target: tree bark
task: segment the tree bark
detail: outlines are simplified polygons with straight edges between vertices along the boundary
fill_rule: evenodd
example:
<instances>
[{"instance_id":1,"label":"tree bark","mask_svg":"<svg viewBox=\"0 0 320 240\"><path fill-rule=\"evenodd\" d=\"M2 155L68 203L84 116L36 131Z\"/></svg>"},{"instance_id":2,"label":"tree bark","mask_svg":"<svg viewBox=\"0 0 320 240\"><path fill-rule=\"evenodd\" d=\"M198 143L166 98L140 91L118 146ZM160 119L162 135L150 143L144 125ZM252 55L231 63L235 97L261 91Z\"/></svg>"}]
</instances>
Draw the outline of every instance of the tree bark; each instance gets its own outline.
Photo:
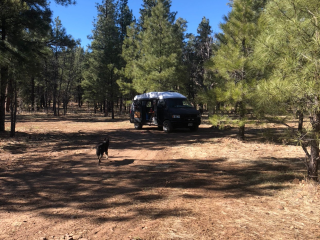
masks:
<instances>
[{"instance_id":1,"label":"tree bark","mask_svg":"<svg viewBox=\"0 0 320 240\"><path fill-rule=\"evenodd\" d=\"M302 133L303 126L304 116L303 111L299 110L297 111L298 121L299 119L298 125L298 129L299 133Z\"/></svg>"},{"instance_id":2,"label":"tree bark","mask_svg":"<svg viewBox=\"0 0 320 240\"><path fill-rule=\"evenodd\" d=\"M30 96L31 100L30 98L31 102L31 111L34 112L35 110L35 79L33 75L31 78L31 94Z\"/></svg>"},{"instance_id":3,"label":"tree bark","mask_svg":"<svg viewBox=\"0 0 320 240\"><path fill-rule=\"evenodd\" d=\"M122 113L123 103L123 97L121 94L120 100L120 104L119 108L120 114Z\"/></svg>"},{"instance_id":4,"label":"tree bark","mask_svg":"<svg viewBox=\"0 0 320 240\"><path fill-rule=\"evenodd\" d=\"M5 130L5 113L6 91L8 79L8 68L6 65L5 67L1 67L1 73L0 92L0 132L6 131Z\"/></svg>"},{"instance_id":5,"label":"tree bark","mask_svg":"<svg viewBox=\"0 0 320 240\"><path fill-rule=\"evenodd\" d=\"M1 71L0 86L0 132L6 131L5 130L5 108L6 94L6 90L8 78L8 66L2 66L0 70ZM2 25L1 34L1 41L4 43L6 40L6 20L7 19L3 18L1 20Z\"/></svg>"},{"instance_id":6,"label":"tree bark","mask_svg":"<svg viewBox=\"0 0 320 240\"><path fill-rule=\"evenodd\" d=\"M11 110L10 109L12 99L10 98L12 97L10 93L12 92L11 86L12 87L10 84L10 79L8 74L8 82L6 97L6 106L5 104L6 110L4 110L8 113L10 113Z\"/></svg>"},{"instance_id":7,"label":"tree bark","mask_svg":"<svg viewBox=\"0 0 320 240\"><path fill-rule=\"evenodd\" d=\"M311 143L311 153L309 156L307 164L308 172L308 176L311 180L318 181L318 174L319 156L319 140L311 140L310 145Z\"/></svg>"},{"instance_id":8,"label":"tree bark","mask_svg":"<svg viewBox=\"0 0 320 240\"><path fill-rule=\"evenodd\" d=\"M104 106L103 111L104 113L104 117L107 117L108 115L108 111L107 102L108 101L104 100Z\"/></svg>"},{"instance_id":9,"label":"tree bark","mask_svg":"<svg viewBox=\"0 0 320 240\"><path fill-rule=\"evenodd\" d=\"M8 85L10 86L7 88L11 90L8 92L8 96L10 96L11 100L10 104L11 120L11 124L10 137L14 137L15 135L16 120L17 104L17 96L16 84L14 79L10 78Z\"/></svg>"},{"instance_id":10,"label":"tree bark","mask_svg":"<svg viewBox=\"0 0 320 240\"><path fill-rule=\"evenodd\" d=\"M54 85L53 88L53 108L54 116L57 116L57 105L56 107L57 101L57 87L58 87L56 83L52 84Z\"/></svg>"},{"instance_id":11,"label":"tree bark","mask_svg":"<svg viewBox=\"0 0 320 240\"><path fill-rule=\"evenodd\" d=\"M315 116L310 117L310 121L312 126L312 140L309 141L311 149L309 155L306 151L307 156L306 158L307 160L307 164L306 162L308 174L309 179L311 179L315 181L318 181L318 175L319 155L319 144L320 124L320 111L313 115Z\"/></svg>"},{"instance_id":12,"label":"tree bark","mask_svg":"<svg viewBox=\"0 0 320 240\"><path fill-rule=\"evenodd\" d=\"M239 110L240 121L243 121L245 116L245 112L246 110L243 102L241 101L242 102L238 102L238 106ZM240 140L244 140L245 138L245 126L243 122L243 124L241 123L240 127L239 125L238 139Z\"/></svg>"},{"instance_id":13,"label":"tree bark","mask_svg":"<svg viewBox=\"0 0 320 240\"><path fill-rule=\"evenodd\" d=\"M111 107L112 117L113 120L115 118L114 109L114 102L112 99L111 103Z\"/></svg>"}]
</instances>

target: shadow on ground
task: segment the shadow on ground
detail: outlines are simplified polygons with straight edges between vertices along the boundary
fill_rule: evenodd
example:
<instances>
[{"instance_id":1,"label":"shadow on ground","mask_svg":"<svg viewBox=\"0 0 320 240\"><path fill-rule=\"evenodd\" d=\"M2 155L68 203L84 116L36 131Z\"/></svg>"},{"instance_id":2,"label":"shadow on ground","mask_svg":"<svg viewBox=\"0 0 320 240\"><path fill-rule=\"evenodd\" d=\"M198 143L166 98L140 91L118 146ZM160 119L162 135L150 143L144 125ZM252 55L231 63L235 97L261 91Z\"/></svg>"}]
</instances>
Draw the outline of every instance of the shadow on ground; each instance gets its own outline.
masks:
<instances>
[{"instance_id":1,"label":"shadow on ground","mask_svg":"<svg viewBox=\"0 0 320 240\"><path fill-rule=\"evenodd\" d=\"M17 145L6 145L3 149L13 154L20 154L27 149L31 151L36 150L41 154L49 151L58 153L54 159L41 158L27 159L33 163L18 165L11 169L0 169L0 184L2 191L0 198L1 211L17 212L41 211L42 216L68 220L73 214L78 218L85 218L90 217L98 222L115 221L125 221L142 215L154 218L162 218L186 214L190 212L182 206L175 209L161 210L153 209L153 207L141 208L139 204L155 204L173 197L168 192L174 192L179 197L186 199L199 199L209 197L213 194L217 194L225 198L240 198L250 196L272 195L274 191L285 187L282 183L295 179L294 171L303 169L303 164L297 159L277 159L277 163L269 163L260 159L247 164L226 164L227 160L223 158L201 159L178 159L159 162L146 160L143 165L129 156L123 160L103 159L103 163L98 168L96 157L88 154L74 154L74 150L93 149L99 141L105 135L104 131L74 133L52 132L46 133L27 134L22 133L16 137L24 139ZM152 127L147 127L138 132L131 129L121 129L109 131L111 148L119 151L134 150L162 150L168 146L177 146L185 144L205 143L214 138L228 137L234 135L236 130L220 131L210 128L201 128L196 132L180 129L171 134L167 134ZM96 211L110 211L117 207L130 207L131 215L118 214L118 216L103 217L96 215ZM188 189L206 190L204 195L184 193ZM56 209L70 208L74 210L72 214L56 211ZM64 152L64 156L59 158L59 152ZM50 147L45 143L53 143ZM112 201L119 198L122 201Z\"/></svg>"},{"instance_id":2,"label":"shadow on ground","mask_svg":"<svg viewBox=\"0 0 320 240\"><path fill-rule=\"evenodd\" d=\"M1 211L18 212L41 211L42 216L63 219L67 219L74 215L78 218L85 218L90 217L98 222L113 221L125 221L143 215L153 218L162 218L179 214L187 214L190 210L185 210L184 206L178 207L175 211L169 210L154 211L151 204L155 204L169 199L171 196L158 190L173 192L179 197L187 199L197 199L206 198L213 194L226 198L238 198L267 195L272 195L274 191L284 188L284 183L295 179L294 170L301 169L301 164L298 159L278 159L284 163L274 164L261 163L257 160L252 166L240 166L225 164L226 159L192 160L184 159L170 160L163 163L148 162L147 166L135 164L134 159L125 159L121 161L104 162L100 169L84 156L72 161L42 164L37 167L20 166L14 169L0 172L0 183L2 191L0 198ZM95 211L109 211L118 207L130 208L132 214L128 216L121 215L101 218ZM204 190L204 194L185 194L184 192L191 189ZM53 211L56 209L63 209L72 208L74 213L70 214ZM148 204L149 207L131 207L140 204ZM122 199L118 202L111 201L114 199ZM287 160L290 164L284 164Z\"/></svg>"}]
</instances>

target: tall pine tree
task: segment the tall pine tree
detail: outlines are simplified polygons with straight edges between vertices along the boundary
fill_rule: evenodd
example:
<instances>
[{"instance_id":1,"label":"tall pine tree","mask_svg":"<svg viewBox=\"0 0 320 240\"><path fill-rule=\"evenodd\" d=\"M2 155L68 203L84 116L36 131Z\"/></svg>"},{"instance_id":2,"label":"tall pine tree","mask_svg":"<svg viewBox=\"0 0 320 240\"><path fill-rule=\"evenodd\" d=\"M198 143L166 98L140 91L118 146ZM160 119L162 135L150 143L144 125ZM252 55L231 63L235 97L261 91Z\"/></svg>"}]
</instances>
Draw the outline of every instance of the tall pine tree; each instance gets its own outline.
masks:
<instances>
[{"instance_id":1,"label":"tall pine tree","mask_svg":"<svg viewBox=\"0 0 320 240\"><path fill-rule=\"evenodd\" d=\"M20 62L26 61L27 57L29 51L39 52L41 54L39 50L45 47L45 43L43 41L50 30L51 14L48 1L44 0L40 0L36 1L32 0L10 1L6 0L0 2L0 30L1 34L0 43L0 117L0 132L5 130L5 115L6 89L8 85L8 79L11 66L10 63L16 60ZM75 2L74 1L68 0L56 0L57 3L67 5ZM26 37L27 34L30 37Z\"/></svg>"},{"instance_id":2,"label":"tall pine tree","mask_svg":"<svg viewBox=\"0 0 320 240\"><path fill-rule=\"evenodd\" d=\"M124 46L123 56L127 63L125 71L128 77L133 78L133 86L138 92L155 91L163 91L177 88L181 82L182 61L183 33L184 29L183 24L180 20L174 23L175 15L170 11L171 1L161 0L154 0L149 2L146 7L142 12L141 23L141 27L132 25L128 33L128 37L125 41Z\"/></svg>"},{"instance_id":3,"label":"tall pine tree","mask_svg":"<svg viewBox=\"0 0 320 240\"><path fill-rule=\"evenodd\" d=\"M106 114L109 107L112 112L112 118L114 118L114 102L118 96L119 88L117 82L119 78L119 69L123 68L124 63L121 57L123 39L126 37L126 26L130 24L132 20L132 14L127 5L127 0L118 1L110 0L105 0L101 5L97 5L98 13L98 18L94 25L91 48L92 51L87 53L87 68L84 74L83 86L85 91L85 95L87 99L92 99L96 102L101 102Z\"/></svg>"},{"instance_id":4,"label":"tall pine tree","mask_svg":"<svg viewBox=\"0 0 320 240\"><path fill-rule=\"evenodd\" d=\"M318 180L319 157L320 117L320 77L319 73L320 69L319 60L320 51L319 47L320 39L319 21L320 15L320 2L316 0L305 1L301 0L292 1L286 0L275 0L269 2L261 17L260 24L262 30L261 34L257 40L255 52L257 65L262 66L262 70L265 74L265 79L259 82L257 90L257 106L266 114L272 114L283 113L288 114L293 110L298 110L302 113L304 112L309 115L309 124L298 132L298 141L301 145L306 155L306 164L309 178Z\"/></svg>"},{"instance_id":5,"label":"tall pine tree","mask_svg":"<svg viewBox=\"0 0 320 240\"><path fill-rule=\"evenodd\" d=\"M257 10L254 0L234 0L232 3L232 10L225 19L226 23L219 25L224 32L215 36L220 40L220 45L218 51L216 51L212 59L213 63L212 70L217 72L219 77L220 77L225 81L221 81L219 86L214 90L218 101L235 106L235 110L237 117L236 121L239 126L238 139L244 139L246 118L246 110L250 101L251 93L254 89L255 72L252 68L251 60L251 56L253 52L253 47L254 41L258 33L257 20L262 6ZM216 122L219 117L214 115L211 122Z\"/></svg>"}]
</instances>

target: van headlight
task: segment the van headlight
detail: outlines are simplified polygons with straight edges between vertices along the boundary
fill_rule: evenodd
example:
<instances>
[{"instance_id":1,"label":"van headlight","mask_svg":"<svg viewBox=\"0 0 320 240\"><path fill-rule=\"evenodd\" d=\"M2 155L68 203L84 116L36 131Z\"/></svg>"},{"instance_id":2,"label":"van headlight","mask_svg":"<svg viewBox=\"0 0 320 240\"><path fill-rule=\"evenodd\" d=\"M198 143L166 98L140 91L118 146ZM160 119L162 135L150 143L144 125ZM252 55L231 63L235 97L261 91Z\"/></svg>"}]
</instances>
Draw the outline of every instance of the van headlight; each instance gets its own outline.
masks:
<instances>
[{"instance_id":1,"label":"van headlight","mask_svg":"<svg viewBox=\"0 0 320 240\"><path fill-rule=\"evenodd\" d=\"M179 116L181 115L172 115L172 118L176 119L181 117Z\"/></svg>"}]
</instances>

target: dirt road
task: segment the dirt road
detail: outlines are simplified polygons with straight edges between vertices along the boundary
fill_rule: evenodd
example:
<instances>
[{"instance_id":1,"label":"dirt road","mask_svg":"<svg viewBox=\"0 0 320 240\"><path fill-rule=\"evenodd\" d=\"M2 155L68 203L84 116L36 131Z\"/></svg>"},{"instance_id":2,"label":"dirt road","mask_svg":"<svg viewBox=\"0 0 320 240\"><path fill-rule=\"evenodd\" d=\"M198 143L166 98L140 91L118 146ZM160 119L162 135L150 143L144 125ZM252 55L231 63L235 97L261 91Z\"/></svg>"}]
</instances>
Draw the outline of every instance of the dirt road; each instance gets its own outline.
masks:
<instances>
[{"instance_id":1,"label":"dirt road","mask_svg":"<svg viewBox=\"0 0 320 240\"><path fill-rule=\"evenodd\" d=\"M320 237L320 204L319 185L303 182L304 167L299 158L304 157L300 147L269 144L257 141L240 142L234 139L235 130L225 131L214 130L208 125L201 125L199 131L180 130L167 134L152 127L145 127L141 130L135 130L127 120L107 121L103 118L83 117L76 116L63 119L58 119L41 116L37 118L24 116L17 125L17 136L14 140L1 135L0 150L0 239L211 239L315 239ZM111 140L108 161L104 157L99 167L94 147L107 133Z\"/></svg>"}]
</instances>

